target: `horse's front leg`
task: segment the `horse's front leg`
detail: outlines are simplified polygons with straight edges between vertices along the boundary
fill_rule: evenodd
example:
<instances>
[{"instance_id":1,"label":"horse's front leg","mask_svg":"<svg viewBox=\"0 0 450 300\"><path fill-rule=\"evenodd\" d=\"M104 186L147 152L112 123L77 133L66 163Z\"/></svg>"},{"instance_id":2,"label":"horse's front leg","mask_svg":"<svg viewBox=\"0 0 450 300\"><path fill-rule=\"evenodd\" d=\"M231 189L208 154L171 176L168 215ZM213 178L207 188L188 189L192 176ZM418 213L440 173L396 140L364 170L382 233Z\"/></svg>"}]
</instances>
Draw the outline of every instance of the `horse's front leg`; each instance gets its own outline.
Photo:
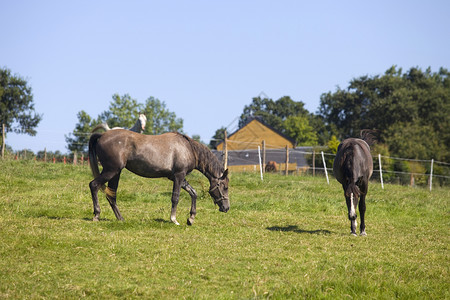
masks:
<instances>
[{"instance_id":1,"label":"horse's front leg","mask_svg":"<svg viewBox=\"0 0 450 300\"><path fill-rule=\"evenodd\" d=\"M187 225L193 225L196 214L196 204L197 194L193 187L184 179L181 187L188 192L191 197L191 205L190 216L187 221Z\"/></svg>"},{"instance_id":2,"label":"horse's front leg","mask_svg":"<svg viewBox=\"0 0 450 300\"><path fill-rule=\"evenodd\" d=\"M108 186L105 191L106 195L106 197L117 219L118 220L123 221L124 219L121 215L116 203L116 198L119 180L120 178L120 172L112 178L108 183Z\"/></svg>"},{"instance_id":3,"label":"horse's front leg","mask_svg":"<svg viewBox=\"0 0 450 300\"><path fill-rule=\"evenodd\" d=\"M360 197L359 205L360 219L361 224L360 225L360 234L361 236L365 236L367 235L365 231L365 213L366 209L365 198L365 194L362 194Z\"/></svg>"},{"instance_id":4,"label":"horse's front leg","mask_svg":"<svg viewBox=\"0 0 450 300\"><path fill-rule=\"evenodd\" d=\"M179 197L183 180L184 180L185 174L175 174L173 178L171 178L173 181L173 188L171 201L172 203L171 213L170 220L177 225L180 225L176 219L176 211L179 200Z\"/></svg>"},{"instance_id":5,"label":"horse's front leg","mask_svg":"<svg viewBox=\"0 0 450 300\"><path fill-rule=\"evenodd\" d=\"M348 217L350 221L351 224L350 229L351 227L351 235L352 235L356 236L356 232L357 222L356 220L357 216L355 211L356 205L355 197L353 193L351 193L351 194L348 198L346 195L346 202L348 210Z\"/></svg>"}]
</instances>

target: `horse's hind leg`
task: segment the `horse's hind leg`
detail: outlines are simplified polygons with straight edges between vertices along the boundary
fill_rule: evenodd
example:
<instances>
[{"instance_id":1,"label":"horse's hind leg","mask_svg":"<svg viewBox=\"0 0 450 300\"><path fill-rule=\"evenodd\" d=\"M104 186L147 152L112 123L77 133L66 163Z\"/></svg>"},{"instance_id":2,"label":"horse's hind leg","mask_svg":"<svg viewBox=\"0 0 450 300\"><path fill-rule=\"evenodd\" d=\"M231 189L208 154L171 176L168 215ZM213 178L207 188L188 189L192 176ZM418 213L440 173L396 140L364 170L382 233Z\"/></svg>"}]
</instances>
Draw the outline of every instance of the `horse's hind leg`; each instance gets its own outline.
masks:
<instances>
[{"instance_id":1,"label":"horse's hind leg","mask_svg":"<svg viewBox=\"0 0 450 300\"><path fill-rule=\"evenodd\" d=\"M94 212L94 216L93 221L98 221L100 217L100 212L101 212L99 204L98 196L98 192L106 182L107 182L116 175L117 175L117 172L102 172L102 174L90 182L89 185L93 202ZM110 195L111 193L111 183L109 183L109 187L107 188L105 192L107 193L107 198L111 205L112 207L113 205L108 197L108 191ZM118 181L118 175L117 177L117 181L115 184L115 189L117 189ZM115 205L115 195L114 197L114 207ZM113 181L112 185L114 188L114 183ZM119 174L120 176L120 171ZM116 216L117 218L117 213Z\"/></svg>"},{"instance_id":2,"label":"horse's hind leg","mask_svg":"<svg viewBox=\"0 0 450 300\"><path fill-rule=\"evenodd\" d=\"M119 181L120 177L120 170L119 173L109 180L108 185L105 192L106 193L106 197L115 215L118 220L124 220L116 204L116 195Z\"/></svg>"},{"instance_id":3,"label":"horse's hind leg","mask_svg":"<svg viewBox=\"0 0 450 300\"><path fill-rule=\"evenodd\" d=\"M93 202L94 212L94 216L93 221L99 221L100 213L101 212L98 199L98 192L101 187L106 181L100 176L90 182L89 185Z\"/></svg>"},{"instance_id":4,"label":"horse's hind leg","mask_svg":"<svg viewBox=\"0 0 450 300\"><path fill-rule=\"evenodd\" d=\"M182 184L181 187L188 192L191 197L191 205L190 216L187 221L188 226L189 225L193 225L196 214L196 204L197 194L193 187L184 179Z\"/></svg>"}]
</instances>

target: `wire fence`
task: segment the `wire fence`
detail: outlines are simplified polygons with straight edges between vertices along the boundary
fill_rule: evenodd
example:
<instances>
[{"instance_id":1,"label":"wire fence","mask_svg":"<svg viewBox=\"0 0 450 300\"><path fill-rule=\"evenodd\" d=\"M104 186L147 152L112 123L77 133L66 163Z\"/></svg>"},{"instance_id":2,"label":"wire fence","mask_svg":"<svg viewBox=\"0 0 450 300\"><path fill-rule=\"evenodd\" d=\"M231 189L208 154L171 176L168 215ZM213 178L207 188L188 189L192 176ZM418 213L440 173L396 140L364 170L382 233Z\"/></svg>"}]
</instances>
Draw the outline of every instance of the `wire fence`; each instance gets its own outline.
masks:
<instances>
[{"instance_id":1,"label":"wire fence","mask_svg":"<svg viewBox=\"0 0 450 300\"><path fill-rule=\"evenodd\" d=\"M256 149L240 150L236 150L228 151L228 159L227 166L233 171L256 172L261 172L261 166L263 172L277 172L281 174L292 175L299 175L322 176L326 177L333 176L333 170L332 168L335 154L323 152L320 148L306 147L300 147L292 149L283 148L279 149L266 149L263 154ZM373 170L372 181L378 181L383 185L386 183L405 185L429 187L430 189L434 186L450 186L450 163L439 161L433 159L427 160L411 159L395 157L385 156L373 153ZM217 157L223 160L224 155L224 151L214 151ZM259 157L265 155L259 164Z\"/></svg>"},{"instance_id":2,"label":"wire fence","mask_svg":"<svg viewBox=\"0 0 450 300\"><path fill-rule=\"evenodd\" d=\"M24 150L25 151L17 151L13 153L6 153L5 158L3 159L10 160L24 160L40 162L52 163L56 164L57 163L79 165L84 165L89 166L89 159L87 155L75 153L65 154L49 152L48 154L42 151L40 151L37 155L32 152Z\"/></svg>"},{"instance_id":3,"label":"wire fence","mask_svg":"<svg viewBox=\"0 0 450 300\"><path fill-rule=\"evenodd\" d=\"M236 150L228 151L228 157L227 166L231 171L242 172L275 172L288 175L299 175L322 176L327 178L333 175L332 165L335 157L334 153L327 153L317 147L298 147L293 149L285 148L258 150L259 149ZM389 183L404 185L429 187L430 189L434 186L450 186L450 163L432 159L424 160L385 156L373 153L373 170L372 181L377 181L382 184ZM13 153L8 153L5 158L17 160L31 160L52 163L58 163L88 166L88 157L83 154L74 153L66 154L40 152L37 156L33 152L21 151ZM222 162L224 158L224 151L212 151ZM266 145L269 149L272 145Z\"/></svg>"}]
</instances>

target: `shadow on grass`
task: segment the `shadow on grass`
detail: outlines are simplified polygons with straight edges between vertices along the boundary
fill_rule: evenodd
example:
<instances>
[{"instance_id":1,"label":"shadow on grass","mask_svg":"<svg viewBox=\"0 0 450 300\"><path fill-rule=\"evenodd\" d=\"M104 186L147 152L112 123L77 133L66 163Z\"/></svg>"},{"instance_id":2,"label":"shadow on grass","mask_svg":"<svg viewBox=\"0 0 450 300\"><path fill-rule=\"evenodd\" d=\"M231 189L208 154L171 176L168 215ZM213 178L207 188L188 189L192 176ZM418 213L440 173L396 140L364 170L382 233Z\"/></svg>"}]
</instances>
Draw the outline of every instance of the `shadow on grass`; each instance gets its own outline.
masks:
<instances>
[{"instance_id":1,"label":"shadow on grass","mask_svg":"<svg viewBox=\"0 0 450 300\"><path fill-rule=\"evenodd\" d=\"M306 230L298 228L298 226L296 225L288 225L284 227L278 226L267 227L266 229L272 231L294 232L297 233L304 233L320 235L327 235L332 233L331 231L327 230L320 229L318 230Z\"/></svg>"},{"instance_id":2,"label":"shadow on grass","mask_svg":"<svg viewBox=\"0 0 450 300\"><path fill-rule=\"evenodd\" d=\"M163 223L167 223L165 224L172 223L168 220L167 220L160 218L155 218L154 221L156 222Z\"/></svg>"}]
</instances>

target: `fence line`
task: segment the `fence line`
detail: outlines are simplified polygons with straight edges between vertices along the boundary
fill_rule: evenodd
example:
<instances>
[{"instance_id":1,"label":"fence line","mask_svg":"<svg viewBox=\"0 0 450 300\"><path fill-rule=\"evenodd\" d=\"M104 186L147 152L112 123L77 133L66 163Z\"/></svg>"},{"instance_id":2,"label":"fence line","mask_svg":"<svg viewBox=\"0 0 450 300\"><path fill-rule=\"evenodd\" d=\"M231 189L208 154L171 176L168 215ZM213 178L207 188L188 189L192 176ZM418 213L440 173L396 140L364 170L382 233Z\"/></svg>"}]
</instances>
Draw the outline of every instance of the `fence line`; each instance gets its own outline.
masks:
<instances>
[{"instance_id":1,"label":"fence line","mask_svg":"<svg viewBox=\"0 0 450 300\"><path fill-rule=\"evenodd\" d=\"M433 184L448 185L450 181L450 163L435 160L413 159L386 156L378 154L378 160L374 154L374 170L379 169L373 173L373 178L379 178L381 184L384 189L384 181L405 184L409 181L409 185L425 185L431 188ZM297 168L296 173L307 173L312 171L313 176L318 172L323 172L326 177L328 183L328 172L332 173L331 163L336 154L319 151L306 151L298 148L290 149L281 148L271 149L265 148L267 160L275 160L270 158L270 155L276 154L279 158L276 163L286 166L282 169L288 171L288 164L296 164ZM43 157L36 157L33 152L27 154L26 150L9 154L9 159L45 161L49 163L59 163L81 165L87 165L89 157L82 155L71 154L45 158ZM258 171L265 167L258 162L254 163L251 159L258 158L257 154L253 157L248 154L255 150L229 150L229 160L234 158L238 164L251 166L255 165L253 169L250 167L244 170L253 170ZM419 164L415 169L410 165L400 165L400 170L394 161L415 162ZM300 164L294 159L289 158L299 154L303 156L304 164ZM294 170L289 169L292 175ZM389 161L383 163L383 159ZM401 170L402 166L407 170ZM432 179L437 179L435 183Z\"/></svg>"},{"instance_id":2,"label":"fence line","mask_svg":"<svg viewBox=\"0 0 450 300\"><path fill-rule=\"evenodd\" d=\"M425 185L430 187L430 191L433 184L433 178L439 179L436 184L443 185L447 185L450 181L450 163L433 160L413 159L386 156L378 154L373 156L374 170L373 178L379 178L382 188L384 188L384 182L398 183L414 185ZM314 176L316 171L321 172L328 178L328 171L334 171L330 167L335 156L335 153L328 153L321 151L304 151L307 149L302 149L295 148L289 150L288 156L303 155L305 163L303 165L297 163L297 169L295 173L306 173L311 171ZM258 156L251 150L229 150L228 155L229 159L228 164L232 166L247 166L242 170L255 171L259 171L259 163L254 159ZM287 160L283 158L287 151L285 148L269 149L265 148L267 161L274 161L280 165L279 173L287 166L286 161L292 162L291 157ZM407 163L398 165L395 161L403 161ZM417 162L416 166L408 164L410 162ZM387 158L389 161L382 164ZM311 161L311 156L316 158ZM274 155L278 159L273 159ZM289 170L293 173L292 169ZM439 169L437 173L436 169Z\"/></svg>"}]
</instances>

